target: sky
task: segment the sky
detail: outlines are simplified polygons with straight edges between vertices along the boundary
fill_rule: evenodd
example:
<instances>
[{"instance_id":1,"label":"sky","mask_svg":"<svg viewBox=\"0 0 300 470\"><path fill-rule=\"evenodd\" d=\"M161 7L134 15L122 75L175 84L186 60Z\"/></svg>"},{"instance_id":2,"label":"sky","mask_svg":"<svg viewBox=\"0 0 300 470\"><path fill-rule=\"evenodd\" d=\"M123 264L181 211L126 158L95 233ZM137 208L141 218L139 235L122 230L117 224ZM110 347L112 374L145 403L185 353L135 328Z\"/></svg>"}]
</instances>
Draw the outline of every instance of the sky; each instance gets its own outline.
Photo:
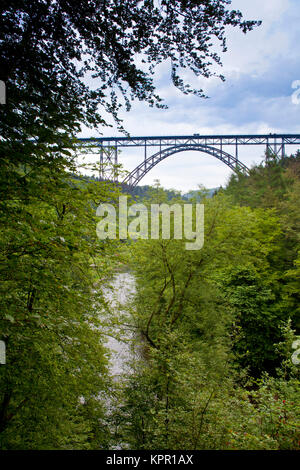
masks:
<instances>
[{"instance_id":1,"label":"sky","mask_svg":"<svg viewBox=\"0 0 300 470\"><path fill-rule=\"evenodd\" d=\"M262 25L245 35L237 28L229 28L227 34L227 52L221 55L223 66L219 71L226 77L226 82L214 77L207 79L187 75L188 82L197 87L201 87L210 98L206 99L184 95L171 84L168 64L162 64L158 67L155 83L159 94L168 106L167 110L151 108L145 103L139 102L134 103L130 111L120 113L124 128L133 136L191 135L197 133L204 135L227 134L300 133L300 0L232 0L231 9L239 9L247 20L262 20ZM174 188L183 192L203 186L213 188L225 185L232 172L225 164L203 152L181 152L170 157L157 165L141 180L140 184L152 184L157 178L166 189ZM239 158L249 167L262 161L264 157L264 147L240 147ZM120 156L120 161L126 170L131 170L143 160L143 149L123 149ZM98 129L104 136L120 136L116 125L112 128ZM80 136L85 137L97 136L97 132L84 129ZM297 149L289 146L286 153L292 153Z\"/></svg>"}]
</instances>

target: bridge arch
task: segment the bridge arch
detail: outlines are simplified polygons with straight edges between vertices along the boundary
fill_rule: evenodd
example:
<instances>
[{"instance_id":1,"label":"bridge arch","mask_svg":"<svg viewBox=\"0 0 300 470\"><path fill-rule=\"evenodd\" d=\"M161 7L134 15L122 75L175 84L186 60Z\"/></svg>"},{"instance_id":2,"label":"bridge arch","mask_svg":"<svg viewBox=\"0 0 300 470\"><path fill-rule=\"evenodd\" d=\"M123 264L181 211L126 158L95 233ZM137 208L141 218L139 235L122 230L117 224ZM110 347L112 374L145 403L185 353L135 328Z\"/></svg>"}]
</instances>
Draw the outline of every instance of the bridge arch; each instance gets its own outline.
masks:
<instances>
[{"instance_id":1,"label":"bridge arch","mask_svg":"<svg viewBox=\"0 0 300 470\"><path fill-rule=\"evenodd\" d=\"M221 161L231 168L235 172L240 171L238 172L248 173L249 169L237 158L219 148L201 144L181 144L163 149L147 158L133 170L129 173L123 181L123 183L133 187L135 187L146 174L156 165L163 160L174 154L185 151L198 151L206 153L213 156Z\"/></svg>"}]
</instances>

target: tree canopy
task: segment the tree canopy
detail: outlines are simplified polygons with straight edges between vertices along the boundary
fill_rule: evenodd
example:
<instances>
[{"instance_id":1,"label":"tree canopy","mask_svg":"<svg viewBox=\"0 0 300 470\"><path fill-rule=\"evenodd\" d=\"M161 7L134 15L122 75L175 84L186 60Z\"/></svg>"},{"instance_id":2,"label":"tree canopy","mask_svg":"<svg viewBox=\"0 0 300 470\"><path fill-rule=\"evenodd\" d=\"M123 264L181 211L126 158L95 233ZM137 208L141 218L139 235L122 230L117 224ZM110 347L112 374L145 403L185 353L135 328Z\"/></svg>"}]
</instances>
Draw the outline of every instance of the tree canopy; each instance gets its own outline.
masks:
<instances>
[{"instance_id":1,"label":"tree canopy","mask_svg":"<svg viewBox=\"0 0 300 470\"><path fill-rule=\"evenodd\" d=\"M217 41L225 52L226 46L225 26L239 27L245 33L258 25L258 21L244 21L240 12L228 8L231 2L227 0L208 0L202 1L170 0L161 2L129 0L124 1L102 0L81 0L74 2L67 0L17 0L1 2L1 14L0 27L1 33L0 54L1 68L0 79L7 83L7 106L2 111L2 137L22 138L22 132L26 130L26 136L37 137L44 141L54 132L76 132L80 123L94 125L105 124L100 111L104 109L117 119L117 112L120 105L120 92L125 99L126 106L130 107L130 101L135 98L146 101L151 105L161 106L161 100L156 93L152 75L157 64L169 60L172 83L184 92L191 92L203 96L203 90L194 90L180 78L180 69L189 68L197 75L208 77L213 74L212 63L220 63L220 58L213 43Z\"/></svg>"}]
</instances>

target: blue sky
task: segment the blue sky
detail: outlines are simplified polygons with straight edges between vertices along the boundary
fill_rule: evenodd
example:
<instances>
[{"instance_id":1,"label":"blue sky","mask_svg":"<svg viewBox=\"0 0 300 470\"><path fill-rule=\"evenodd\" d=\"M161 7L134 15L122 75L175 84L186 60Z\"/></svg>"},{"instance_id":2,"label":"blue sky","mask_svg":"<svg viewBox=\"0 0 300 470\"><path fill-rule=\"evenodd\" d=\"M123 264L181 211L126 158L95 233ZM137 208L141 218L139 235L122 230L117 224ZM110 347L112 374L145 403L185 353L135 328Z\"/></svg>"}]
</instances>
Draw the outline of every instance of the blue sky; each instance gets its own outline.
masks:
<instances>
[{"instance_id":1,"label":"blue sky","mask_svg":"<svg viewBox=\"0 0 300 470\"><path fill-rule=\"evenodd\" d=\"M223 67L218 71L227 77L224 83L216 78L200 79L187 74L187 80L197 87L202 88L209 98L205 100L192 96L184 95L171 85L168 64L163 64L157 69L156 84L159 93L169 107L166 111L150 108L144 103L138 102L133 104L131 111L122 113L123 125L132 135L181 135L198 133L202 134L289 133L300 133L300 104L292 103L292 82L300 79L300 0L233 0L231 7L242 11L245 18L262 20L262 25L246 35L236 28L227 29L228 51L222 57ZM174 155L158 165L146 175L140 184L151 184L157 178L165 188L174 188L184 191L197 188L200 184L209 188L225 185L231 172L229 168L211 156L198 152L187 152ZM143 159L143 148L122 152L121 161L126 169L131 170ZM259 147L241 149L240 158L248 166L263 159L263 149ZM116 127L99 130L105 136L119 136ZM84 130L81 136L93 136L95 132Z\"/></svg>"}]
</instances>

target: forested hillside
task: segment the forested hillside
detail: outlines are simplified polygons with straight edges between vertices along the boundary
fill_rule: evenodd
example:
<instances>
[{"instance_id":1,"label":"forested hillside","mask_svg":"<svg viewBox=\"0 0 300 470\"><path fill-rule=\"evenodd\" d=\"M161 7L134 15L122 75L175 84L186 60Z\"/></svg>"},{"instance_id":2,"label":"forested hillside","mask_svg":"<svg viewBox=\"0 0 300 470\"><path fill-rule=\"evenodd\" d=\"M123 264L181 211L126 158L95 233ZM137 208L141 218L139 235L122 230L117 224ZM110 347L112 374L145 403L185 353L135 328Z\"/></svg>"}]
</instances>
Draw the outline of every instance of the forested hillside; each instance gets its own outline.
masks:
<instances>
[{"instance_id":1,"label":"forested hillside","mask_svg":"<svg viewBox=\"0 0 300 470\"><path fill-rule=\"evenodd\" d=\"M299 365L292 362L293 344L299 334L299 293L300 274L299 251L299 154L282 160L267 155L265 162L251 170L250 175L233 174L227 186L212 197L203 189L190 202L205 204L205 240L202 250L186 251L184 240L103 240L97 239L95 207L106 201L117 204L122 187L111 183L75 178L74 171L57 172L20 167L18 174L20 181L25 177L30 184L26 199L6 199L1 240L2 266L1 296L2 300L1 336L6 340L8 363L1 367L0 388L2 392L1 419L1 445L3 449L49 448L78 449L109 449L116 445L135 449L297 449L299 445ZM113 322L134 332L134 341L140 342L142 357L134 359L133 372L116 382L110 377L105 331ZM136 294L126 316L118 319L103 296L102 288L120 268L133 272L136 279ZM140 201L149 207L152 203L185 204L179 193L170 202L168 193L157 183Z\"/></svg>"},{"instance_id":2,"label":"forested hillside","mask_svg":"<svg viewBox=\"0 0 300 470\"><path fill-rule=\"evenodd\" d=\"M200 251L186 251L181 240L140 240L130 249L131 267L137 276L138 287L132 315L134 325L142 332L145 342L147 362L130 380L122 398L128 406L122 405L120 412L125 424L123 432L134 448L245 449L295 449L299 447L299 367L291 362L292 345L300 331L299 316L300 267L299 262L299 154L282 160L268 154L265 162L251 170L250 175L233 175L226 188L212 198L205 199L205 245ZM153 202L163 202L163 192L152 192Z\"/></svg>"}]
</instances>

